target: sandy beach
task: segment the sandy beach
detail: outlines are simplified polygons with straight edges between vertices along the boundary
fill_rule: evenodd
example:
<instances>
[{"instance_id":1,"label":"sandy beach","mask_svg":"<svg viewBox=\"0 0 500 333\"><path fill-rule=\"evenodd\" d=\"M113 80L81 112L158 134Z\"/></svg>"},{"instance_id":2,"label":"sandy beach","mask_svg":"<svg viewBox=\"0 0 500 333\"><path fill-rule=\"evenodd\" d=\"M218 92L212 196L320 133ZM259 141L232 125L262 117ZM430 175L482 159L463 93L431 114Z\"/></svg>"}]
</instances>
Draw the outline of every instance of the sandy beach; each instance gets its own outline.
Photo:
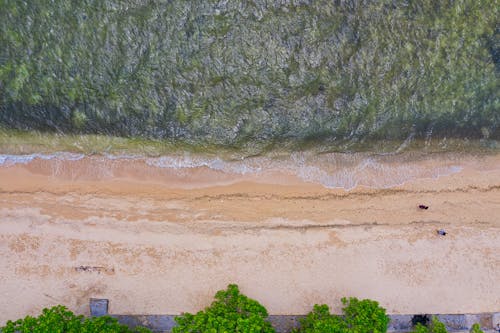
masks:
<instances>
[{"instance_id":1,"label":"sandy beach","mask_svg":"<svg viewBox=\"0 0 500 333\"><path fill-rule=\"evenodd\" d=\"M273 314L304 314L316 303L327 303L339 312L341 296L376 299L391 313L470 313L500 311L500 155L462 156L455 162L460 168L440 176L427 177L427 171L450 167L440 154L417 159L401 158L388 164L404 163L420 170L418 175L398 186L355 186L351 189L329 188L291 173L272 168L260 173L233 173L204 166L177 169L156 167L139 159L121 160L86 157L70 160L36 158L26 163L5 163L0 166L0 256L0 326L7 320L39 313L43 307L64 304L77 313L88 314L89 297L108 298L114 314L173 314L197 311L211 303L214 292L236 282L245 294L260 301ZM384 176L369 169L366 184ZM435 231L442 228L448 233L440 237ZM421 204L429 206L427 210L417 208Z\"/></svg>"}]
</instances>

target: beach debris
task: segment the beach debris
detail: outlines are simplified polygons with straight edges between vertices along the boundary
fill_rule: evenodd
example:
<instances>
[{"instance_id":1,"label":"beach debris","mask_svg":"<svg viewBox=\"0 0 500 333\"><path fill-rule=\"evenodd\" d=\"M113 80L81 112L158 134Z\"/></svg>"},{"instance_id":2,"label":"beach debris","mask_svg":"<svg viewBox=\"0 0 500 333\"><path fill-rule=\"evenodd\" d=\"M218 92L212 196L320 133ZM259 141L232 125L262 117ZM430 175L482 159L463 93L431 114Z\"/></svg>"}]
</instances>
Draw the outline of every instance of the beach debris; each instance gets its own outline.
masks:
<instances>
[{"instance_id":1,"label":"beach debris","mask_svg":"<svg viewBox=\"0 0 500 333\"><path fill-rule=\"evenodd\" d=\"M418 208L426 210L430 207L429 206L421 204L418 206Z\"/></svg>"},{"instance_id":2,"label":"beach debris","mask_svg":"<svg viewBox=\"0 0 500 333\"><path fill-rule=\"evenodd\" d=\"M110 268L95 266L80 266L73 268L78 272L84 272L101 274L102 273L110 274L114 274L114 268Z\"/></svg>"},{"instance_id":3,"label":"beach debris","mask_svg":"<svg viewBox=\"0 0 500 333\"><path fill-rule=\"evenodd\" d=\"M444 236L448 233L443 229L438 229L440 230L437 230L438 235Z\"/></svg>"}]
</instances>

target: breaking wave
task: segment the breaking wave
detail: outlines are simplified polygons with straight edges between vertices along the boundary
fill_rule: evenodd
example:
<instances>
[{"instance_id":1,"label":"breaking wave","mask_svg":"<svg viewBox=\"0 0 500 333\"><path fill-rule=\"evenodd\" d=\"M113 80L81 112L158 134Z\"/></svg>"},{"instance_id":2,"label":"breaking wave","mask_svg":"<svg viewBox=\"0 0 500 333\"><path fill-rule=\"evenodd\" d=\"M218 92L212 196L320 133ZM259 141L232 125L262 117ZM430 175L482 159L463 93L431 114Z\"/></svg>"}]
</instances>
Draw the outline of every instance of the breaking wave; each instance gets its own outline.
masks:
<instances>
[{"instance_id":1,"label":"breaking wave","mask_svg":"<svg viewBox=\"0 0 500 333\"><path fill-rule=\"evenodd\" d=\"M463 168L461 160L455 155L444 155L439 157L411 156L407 154L383 155L377 155L365 153L336 153L320 154L304 152L298 152L286 155L277 154L273 155L236 159L225 159L221 157L209 157L191 154L173 155L152 158L129 155L99 155L91 156L64 152L52 154L7 155L0 155L0 166L7 167L18 164L27 165L36 161L50 164L57 161L57 167L53 170L62 170L61 164L78 161L85 159L91 163L81 170L86 173L86 178L107 179L123 175L123 169L133 168L131 162L138 163L146 168L142 173L155 176L163 171L172 174L182 175L183 179L189 179L189 170L204 169L224 175L216 177L218 181L227 176L233 182L246 176L250 176L254 179L261 177L273 183L273 174L282 174L293 177L306 182L320 184L328 188L342 188L348 190L361 186L376 188L386 188L400 185L409 181L426 178L435 178L460 172ZM78 177L78 170L71 164L66 167L71 170L73 180Z\"/></svg>"}]
</instances>

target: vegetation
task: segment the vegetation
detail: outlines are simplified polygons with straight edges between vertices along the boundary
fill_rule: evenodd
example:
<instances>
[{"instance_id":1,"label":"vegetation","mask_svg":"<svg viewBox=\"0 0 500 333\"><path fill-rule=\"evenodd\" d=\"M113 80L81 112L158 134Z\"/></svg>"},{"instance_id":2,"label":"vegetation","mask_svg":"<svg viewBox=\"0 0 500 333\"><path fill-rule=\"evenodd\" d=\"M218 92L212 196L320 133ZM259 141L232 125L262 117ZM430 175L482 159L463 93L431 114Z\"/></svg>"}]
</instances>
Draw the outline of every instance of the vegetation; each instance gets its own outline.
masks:
<instances>
[{"instance_id":1,"label":"vegetation","mask_svg":"<svg viewBox=\"0 0 500 333\"><path fill-rule=\"evenodd\" d=\"M108 316L87 318L81 316L77 316L63 306L56 306L49 309L44 309L41 315L35 318L30 316L14 321L8 321L5 327L1 327L0 330L3 333L91 333L147 333L151 331L141 327L131 329L124 325L119 324L117 320Z\"/></svg>"},{"instance_id":2,"label":"vegetation","mask_svg":"<svg viewBox=\"0 0 500 333\"><path fill-rule=\"evenodd\" d=\"M215 296L215 301L206 309L195 314L185 313L180 316L176 317L177 326L173 328L173 333L275 333L274 329L267 320L268 314L266 309L260 303L241 294L237 285L232 284L225 290L218 291ZM386 333L388 328L389 320L384 308L380 307L376 301L353 298L343 298L343 315L331 314L328 305L314 305L313 310L304 318L300 320L300 328L293 330L292 333ZM109 316L85 318L81 316L76 316L64 306L59 305L48 309L43 309L42 314L36 318L30 316L14 321L8 321L4 327L0 327L0 332L7 333L150 333L151 331L143 327L130 328L125 325L119 324L117 320ZM429 322L428 316L415 316L415 323L412 333L447 333L446 326L434 315ZM470 333L484 333L476 322L470 329Z\"/></svg>"},{"instance_id":3,"label":"vegetation","mask_svg":"<svg viewBox=\"0 0 500 333\"><path fill-rule=\"evenodd\" d=\"M339 316L331 314L330 313L328 305L319 305L315 304L312 310L305 318L300 321L300 329L294 330L294 333L347 333L347 326L344 320Z\"/></svg>"},{"instance_id":4,"label":"vegetation","mask_svg":"<svg viewBox=\"0 0 500 333\"><path fill-rule=\"evenodd\" d=\"M474 324L473 324L469 332L472 333L484 333L481 329L480 324L476 323Z\"/></svg>"},{"instance_id":5,"label":"vegetation","mask_svg":"<svg viewBox=\"0 0 500 333\"><path fill-rule=\"evenodd\" d=\"M140 138L126 138L102 135L80 134L68 134L48 133L36 131L24 131L0 128L0 153L9 154L50 153L62 151L89 154L101 154L105 153L118 154L136 154L142 156L158 156L178 152L186 152L210 154L215 153L226 155L232 154L235 150L218 146L205 144L203 145L193 145L188 142L165 140L156 140ZM247 151L251 153L252 149Z\"/></svg>"},{"instance_id":6,"label":"vegetation","mask_svg":"<svg viewBox=\"0 0 500 333\"><path fill-rule=\"evenodd\" d=\"M250 141L296 140L301 141L362 141L368 139L405 139L409 137L452 136L486 138L500 138L500 56L497 0L434 0L412 1L395 0L307 1L170 1L64 0L29 2L1 0L0 8L0 124L17 129L36 129L58 133L110 134L120 136L182 140L238 146Z\"/></svg>"},{"instance_id":7,"label":"vegetation","mask_svg":"<svg viewBox=\"0 0 500 333\"><path fill-rule=\"evenodd\" d=\"M390 320L386 313L385 309L379 306L378 302L366 299L361 301L356 298L343 298L342 302L344 305L343 312L345 321L349 331L353 333L385 333L387 329Z\"/></svg>"},{"instance_id":8,"label":"vegetation","mask_svg":"<svg viewBox=\"0 0 500 333\"><path fill-rule=\"evenodd\" d=\"M78 134L64 134L7 129L0 127L0 154L21 154L67 152L90 154L106 154L148 156L152 157L178 153L190 153L221 157L225 159L241 159L246 157L269 153L276 154L287 154L298 151L306 151L314 153L343 152L347 151L352 152L392 153L396 151L423 151L429 153L454 151L480 153L494 153L500 150L500 142L493 140L471 140L453 139L431 140L415 140L403 145L399 141L341 142L314 142L304 143L289 141L273 142L248 142L244 145L238 147L204 143L196 143L183 140L168 139L160 140L137 137L126 138L106 135Z\"/></svg>"},{"instance_id":9,"label":"vegetation","mask_svg":"<svg viewBox=\"0 0 500 333\"><path fill-rule=\"evenodd\" d=\"M328 305L315 305L312 312L307 315L301 322L300 329L296 330L296 333L386 333L389 322L389 318L386 314L385 310L375 301L369 300L359 300L356 298L343 298L342 302L344 305L343 310L343 316L330 314Z\"/></svg>"},{"instance_id":10,"label":"vegetation","mask_svg":"<svg viewBox=\"0 0 500 333\"><path fill-rule=\"evenodd\" d=\"M445 324L439 321L439 320L436 316L432 316L432 317L430 321L427 325L420 324L422 323L417 323L414 327L412 333L447 333L447 330Z\"/></svg>"},{"instance_id":11,"label":"vegetation","mask_svg":"<svg viewBox=\"0 0 500 333\"><path fill-rule=\"evenodd\" d=\"M256 301L240 293L237 285L229 285L227 290L218 291L215 296L215 301L203 311L194 314L186 313L176 318L177 326L173 328L173 333L221 333L225 332L246 333L270 333L275 332L270 323L266 321L268 314L266 309Z\"/></svg>"}]
</instances>

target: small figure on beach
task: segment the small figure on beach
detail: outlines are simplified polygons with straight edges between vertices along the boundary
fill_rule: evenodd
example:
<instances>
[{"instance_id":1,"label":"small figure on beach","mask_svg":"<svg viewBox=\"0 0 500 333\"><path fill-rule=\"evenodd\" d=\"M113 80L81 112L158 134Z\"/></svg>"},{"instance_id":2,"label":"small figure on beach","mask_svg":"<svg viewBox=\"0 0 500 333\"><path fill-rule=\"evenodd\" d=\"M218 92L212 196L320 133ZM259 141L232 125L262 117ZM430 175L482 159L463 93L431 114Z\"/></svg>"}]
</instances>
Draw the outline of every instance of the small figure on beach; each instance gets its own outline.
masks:
<instances>
[{"instance_id":1,"label":"small figure on beach","mask_svg":"<svg viewBox=\"0 0 500 333\"><path fill-rule=\"evenodd\" d=\"M443 229L439 229L438 231L437 229L437 233L442 236L444 236L448 233Z\"/></svg>"},{"instance_id":2,"label":"small figure on beach","mask_svg":"<svg viewBox=\"0 0 500 333\"><path fill-rule=\"evenodd\" d=\"M422 204L421 204L417 207L420 207L418 208L426 210L430 207Z\"/></svg>"}]
</instances>

